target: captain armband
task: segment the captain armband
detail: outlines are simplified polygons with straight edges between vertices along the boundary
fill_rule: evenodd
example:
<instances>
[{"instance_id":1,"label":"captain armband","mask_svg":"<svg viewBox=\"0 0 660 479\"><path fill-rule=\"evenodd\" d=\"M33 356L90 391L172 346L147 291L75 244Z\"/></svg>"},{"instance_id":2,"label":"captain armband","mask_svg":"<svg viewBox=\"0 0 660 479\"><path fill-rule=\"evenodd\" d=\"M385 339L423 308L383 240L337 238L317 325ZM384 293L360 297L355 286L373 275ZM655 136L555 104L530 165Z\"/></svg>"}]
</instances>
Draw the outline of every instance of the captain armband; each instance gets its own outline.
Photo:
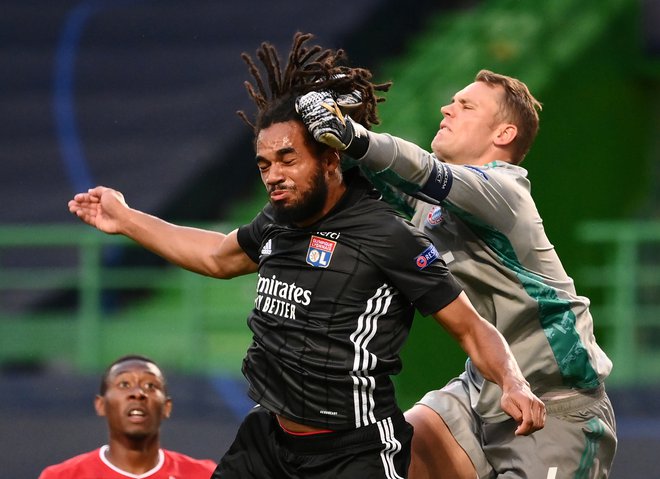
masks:
<instances>
[{"instance_id":1,"label":"captain armband","mask_svg":"<svg viewBox=\"0 0 660 479\"><path fill-rule=\"evenodd\" d=\"M439 204L447 197L452 186L453 180L453 174L450 168L445 164L436 160L428 179L424 185L412 195L423 201L433 204Z\"/></svg>"}]
</instances>

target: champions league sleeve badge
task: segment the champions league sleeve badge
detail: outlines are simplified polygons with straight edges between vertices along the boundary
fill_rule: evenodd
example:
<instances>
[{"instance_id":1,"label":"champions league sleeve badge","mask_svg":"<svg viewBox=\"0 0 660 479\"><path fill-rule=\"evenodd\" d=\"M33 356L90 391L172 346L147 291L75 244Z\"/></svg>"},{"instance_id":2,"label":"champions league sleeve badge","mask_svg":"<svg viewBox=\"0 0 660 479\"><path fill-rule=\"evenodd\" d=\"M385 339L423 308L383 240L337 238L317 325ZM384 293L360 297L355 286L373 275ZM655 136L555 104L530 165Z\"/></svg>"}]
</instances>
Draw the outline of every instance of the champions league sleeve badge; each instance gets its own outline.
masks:
<instances>
[{"instance_id":1,"label":"champions league sleeve badge","mask_svg":"<svg viewBox=\"0 0 660 479\"><path fill-rule=\"evenodd\" d=\"M314 267L327 268L331 260L335 248L338 242L316 236L312 236L310 242L306 258L307 263Z\"/></svg>"},{"instance_id":2,"label":"champions league sleeve badge","mask_svg":"<svg viewBox=\"0 0 660 479\"><path fill-rule=\"evenodd\" d=\"M422 270L434 262L440 257L439 253L433 244L431 244L419 255L415 258L415 262L418 268Z\"/></svg>"}]
</instances>

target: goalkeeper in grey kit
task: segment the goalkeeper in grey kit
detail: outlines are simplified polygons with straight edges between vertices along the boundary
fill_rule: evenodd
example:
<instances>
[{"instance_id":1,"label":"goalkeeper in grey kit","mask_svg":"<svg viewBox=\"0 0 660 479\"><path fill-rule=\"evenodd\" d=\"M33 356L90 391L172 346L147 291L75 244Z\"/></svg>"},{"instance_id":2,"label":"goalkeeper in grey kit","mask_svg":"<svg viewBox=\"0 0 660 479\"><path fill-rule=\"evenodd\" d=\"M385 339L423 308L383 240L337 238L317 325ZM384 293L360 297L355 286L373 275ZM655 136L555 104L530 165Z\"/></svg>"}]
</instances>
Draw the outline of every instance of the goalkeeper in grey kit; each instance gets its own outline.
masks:
<instances>
[{"instance_id":1,"label":"goalkeeper in grey kit","mask_svg":"<svg viewBox=\"0 0 660 479\"><path fill-rule=\"evenodd\" d=\"M340 111L348 103L354 110L360 102L360 91L341 95L331 91L312 92L298 99L298 107L308 128L317 139L338 148L356 161L381 191L411 216L414 224L429 235L481 315L494 324L507 340L532 390L545 402L548 414L545 428L529 436L514 435L515 424L499 409L499 388L483 378L469 358L464 372L440 389L428 393L404 415L415 428L410 478L423 478L605 478L609 475L617 444L614 413L603 384L613 365L595 341L588 299L580 296L547 237L531 194L526 170L519 166L537 136L540 105L521 81L482 69L471 84L459 91L441 111L444 118L431 144L433 153L392 135L373 133ZM391 197L394 185L399 190L397 197Z\"/></svg>"}]
</instances>

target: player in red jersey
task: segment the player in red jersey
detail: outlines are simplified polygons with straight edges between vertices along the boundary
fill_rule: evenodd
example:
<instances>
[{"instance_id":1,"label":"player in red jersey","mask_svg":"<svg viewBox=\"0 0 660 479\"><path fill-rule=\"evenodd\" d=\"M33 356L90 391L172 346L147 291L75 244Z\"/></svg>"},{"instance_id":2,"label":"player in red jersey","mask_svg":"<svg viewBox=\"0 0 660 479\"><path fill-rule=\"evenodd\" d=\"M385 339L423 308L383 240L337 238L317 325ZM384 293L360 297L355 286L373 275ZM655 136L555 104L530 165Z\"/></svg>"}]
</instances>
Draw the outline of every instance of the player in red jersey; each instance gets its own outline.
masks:
<instances>
[{"instance_id":1,"label":"player in red jersey","mask_svg":"<svg viewBox=\"0 0 660 479\"><path fill-rule=\"evenodd\" d=\"M172 401L167 392L166 380L158 365L147 357L136 355L120 357L108 367L102 377L99 393L95 399L95 408L98 415L106 418L109 435L108 444L89 452L76 456L61 463L47 467L38 479L208 479L217 465L211 460L198 460L177 452L160 448L160 427L162 420L169 418L172 408Z\"/></svg>"}]
</instances>

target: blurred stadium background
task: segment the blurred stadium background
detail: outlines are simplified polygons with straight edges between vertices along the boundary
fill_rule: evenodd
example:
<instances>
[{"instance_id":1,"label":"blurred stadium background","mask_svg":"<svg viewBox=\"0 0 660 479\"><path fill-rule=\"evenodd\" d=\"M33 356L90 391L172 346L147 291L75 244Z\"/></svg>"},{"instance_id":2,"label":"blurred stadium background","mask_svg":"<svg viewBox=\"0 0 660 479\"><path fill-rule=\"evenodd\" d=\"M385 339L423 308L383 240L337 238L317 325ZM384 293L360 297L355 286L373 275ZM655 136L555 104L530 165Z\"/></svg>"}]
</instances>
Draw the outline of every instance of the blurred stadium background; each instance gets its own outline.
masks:
<instances>
[{"instance_id":1,"label":"blurred stadium background","mask_svg":"<svg viewBox=\"0 0 660 479\"><path fill-rule=\"evenodd\" d=\"M201 457L220 458L249 404L239 369L250 336L244 321L253 301L254 277L218 282L176 269L120 238L104 236L78 223L67 211L66 202L76 192L101 183L121 189L130 205L176 222L226 230L249 220L265 201L253 165L250 133L234 112L252 108L241 84L248 77L239 53L252 52L266 39L286 53L295 30L310 31L325 46L346 48L352 63L370 67L378 79L395 81L381 109L382 129L427 145L437 128L440 107L482 67L521 78L544 104L540 135L526 162L546 228L582 294L591 297L598 339L616 362L608 387L618 413L620 444L612 478L660 477L654 454L660 450L660 176L660 3L656 0L472 0L399 2L392 0L317 1L313 2L126 0L5 0L0 8L0 48L3 64L0 86L0 440L0 462L5 477L35 478L43 467L105 443L105 423L94 416L92 402L102 367L122 353L137 352L155 357L169 374L176 414L164 427L164 446ZM405 370L396 381L401 402L407 408L422 392L438 386L462 368L464 356L433 322L418 317L404 356Z\"/></svg>"}]
</instances>

